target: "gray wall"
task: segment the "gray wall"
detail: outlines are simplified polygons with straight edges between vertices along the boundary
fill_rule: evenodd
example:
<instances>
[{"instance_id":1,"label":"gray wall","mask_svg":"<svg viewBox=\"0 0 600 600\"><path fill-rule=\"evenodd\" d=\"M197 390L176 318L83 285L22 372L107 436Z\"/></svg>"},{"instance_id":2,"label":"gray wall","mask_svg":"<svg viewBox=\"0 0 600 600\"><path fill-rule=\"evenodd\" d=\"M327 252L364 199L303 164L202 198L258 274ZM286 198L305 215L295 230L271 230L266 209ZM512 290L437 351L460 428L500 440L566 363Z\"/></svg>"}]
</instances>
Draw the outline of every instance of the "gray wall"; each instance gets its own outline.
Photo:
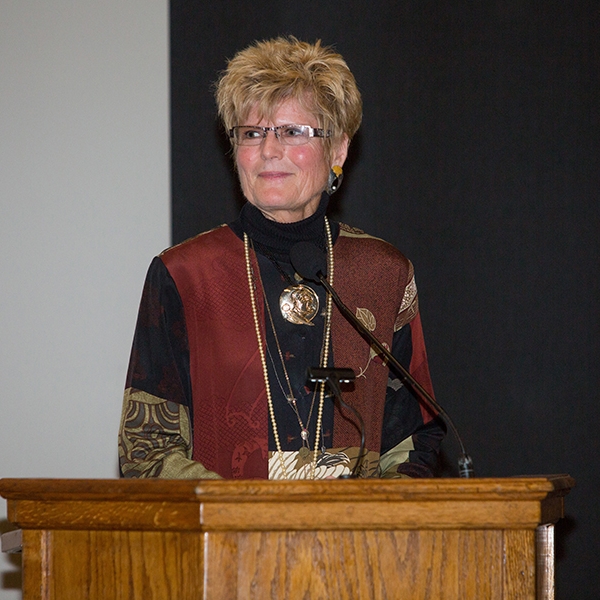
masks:
<instances>
[{"instance_id":1,"label":"gray wall","mask_svg":"<svg viewBox=\"0 0 600 600\"><path fill-rule=\"evenodd\" d=\"M144 274L151 257L169 244L169 194L168 7L166 0L77 0L0 0L0 363L0 477L72 477L109 478L117 476L116 439L125 374ZM0 556L0 600L21 598L17 558ZM0 530L6 530L6 503L0 500Z\"/></svg>"}]
</instances>

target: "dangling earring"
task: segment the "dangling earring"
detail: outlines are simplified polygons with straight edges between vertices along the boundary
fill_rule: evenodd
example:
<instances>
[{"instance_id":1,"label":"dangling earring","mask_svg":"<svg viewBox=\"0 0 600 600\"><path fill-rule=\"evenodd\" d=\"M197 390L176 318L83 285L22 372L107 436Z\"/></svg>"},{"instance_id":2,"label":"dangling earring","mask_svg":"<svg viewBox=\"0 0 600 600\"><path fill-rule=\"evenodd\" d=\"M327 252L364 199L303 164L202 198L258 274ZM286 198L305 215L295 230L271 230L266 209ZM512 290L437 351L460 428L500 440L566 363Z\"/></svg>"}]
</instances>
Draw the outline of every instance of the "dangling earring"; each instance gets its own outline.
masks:
<instances>
[{"instance_id":1,"label":"dangling earring","mask_svg":"<svg viewBox=\"0 0 600 600\"><path fill-rule=\"evenodd\" d=\"M331 195L338 190L342 182L343 178L343 172L342 167L335 165L330 169L326 191L330 195Z\"/></svg>"}]
</instances>

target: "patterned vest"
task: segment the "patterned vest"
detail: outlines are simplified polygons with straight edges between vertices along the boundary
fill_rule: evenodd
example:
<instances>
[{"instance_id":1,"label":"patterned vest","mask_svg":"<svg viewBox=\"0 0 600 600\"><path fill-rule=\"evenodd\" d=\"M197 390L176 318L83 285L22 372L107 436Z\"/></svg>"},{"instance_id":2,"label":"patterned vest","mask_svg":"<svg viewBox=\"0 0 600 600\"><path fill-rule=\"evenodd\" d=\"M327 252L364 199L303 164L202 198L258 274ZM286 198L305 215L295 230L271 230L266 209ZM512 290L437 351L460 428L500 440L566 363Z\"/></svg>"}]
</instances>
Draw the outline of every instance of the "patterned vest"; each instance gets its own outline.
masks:
<instances>
[{"instance_id":1,"label":"patterned vest","mask_svg":"<svg viewBox=\"0 0 600 600\"><path fill-rule=\"evenodd\" d=\"M245 263L243 242L226 226L222 226L165 251L161 257L176 284L183 303L189 344L193 408L193 459L226 478L268 478L268 408L262 367L257 342ZM334 285L343 301L384 344L391 345L393 333L417 316L417 302L411 264L401 253L388 243L342 225L334 247ZM362 415L366 428L366 448L379 452L388 373L388 369L335 307L332 317L332 347L335 366L354 368L357 378L351 391L344 392L344 399ZM333 447L358 446L360 439L358 427L350 414L341 415L335 410ZM262 331L264 331L264 308L261 301L258 308ZM262 299L262 290L257 290L256 297ZM253 256L252 265L256 271L258 266Z\"/></svg>"}]
</instances>

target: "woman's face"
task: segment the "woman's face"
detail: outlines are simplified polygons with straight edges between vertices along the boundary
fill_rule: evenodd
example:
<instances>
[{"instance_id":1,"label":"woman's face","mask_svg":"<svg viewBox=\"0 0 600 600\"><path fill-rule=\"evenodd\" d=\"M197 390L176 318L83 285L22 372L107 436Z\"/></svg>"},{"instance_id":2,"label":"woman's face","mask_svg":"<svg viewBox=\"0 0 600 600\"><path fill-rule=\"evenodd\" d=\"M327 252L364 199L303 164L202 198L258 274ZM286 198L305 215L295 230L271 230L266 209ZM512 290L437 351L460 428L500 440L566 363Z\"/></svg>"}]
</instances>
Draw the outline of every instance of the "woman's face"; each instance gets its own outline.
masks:
<instances>
[{"instance_id":1,"label":"woman's face","mask_svg":"<svg viewBox=\"0 0 600 600\"><path fill-rule=\"evenodd\" d=\"M306 144L298 146L283 145L275 136L273 131L268 133L259 146L236 146L236 162L242 190L247 200L258 208L266 217L279 222L295 222L306 218L313 214L318 207L321 194L326 186L330 168L334 165L342 166L346 158L348 143L346 139L334 150L332 163L325 155L323 138L311 138ZM319 127L318 122L312 113L306 111L296 100L290 99L279 105L271 120L259 120L256 109L252 110L245 122L239 125L275 126L291 124Z\"/></svg>"}]
</instances>

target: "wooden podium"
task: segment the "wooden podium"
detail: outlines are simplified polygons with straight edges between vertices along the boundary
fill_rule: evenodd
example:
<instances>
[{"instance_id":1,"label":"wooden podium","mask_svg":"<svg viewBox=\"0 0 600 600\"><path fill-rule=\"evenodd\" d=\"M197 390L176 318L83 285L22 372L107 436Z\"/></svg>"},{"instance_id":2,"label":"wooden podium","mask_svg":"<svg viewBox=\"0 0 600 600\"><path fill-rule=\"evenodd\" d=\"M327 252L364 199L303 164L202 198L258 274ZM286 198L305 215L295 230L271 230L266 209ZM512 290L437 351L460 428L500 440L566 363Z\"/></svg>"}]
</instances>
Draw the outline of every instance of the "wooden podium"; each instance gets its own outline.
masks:
<instances>
[{"instance_id":1,"label":"wooden podium","mask_svg":"<svg viewBox=\"0 0 600 600\"><path fill-rule=\"evenodd\" d=\"M476 600L552 598L553 592L552 524L563 516L563 499L575 482L567 475L491 479L344 480L278 482L258 481L108 480L0 479L0 494L8 500L8 519L21 529L24 600L117 600L350 599L472 599Z\"/></svg>"}]
</instances>

